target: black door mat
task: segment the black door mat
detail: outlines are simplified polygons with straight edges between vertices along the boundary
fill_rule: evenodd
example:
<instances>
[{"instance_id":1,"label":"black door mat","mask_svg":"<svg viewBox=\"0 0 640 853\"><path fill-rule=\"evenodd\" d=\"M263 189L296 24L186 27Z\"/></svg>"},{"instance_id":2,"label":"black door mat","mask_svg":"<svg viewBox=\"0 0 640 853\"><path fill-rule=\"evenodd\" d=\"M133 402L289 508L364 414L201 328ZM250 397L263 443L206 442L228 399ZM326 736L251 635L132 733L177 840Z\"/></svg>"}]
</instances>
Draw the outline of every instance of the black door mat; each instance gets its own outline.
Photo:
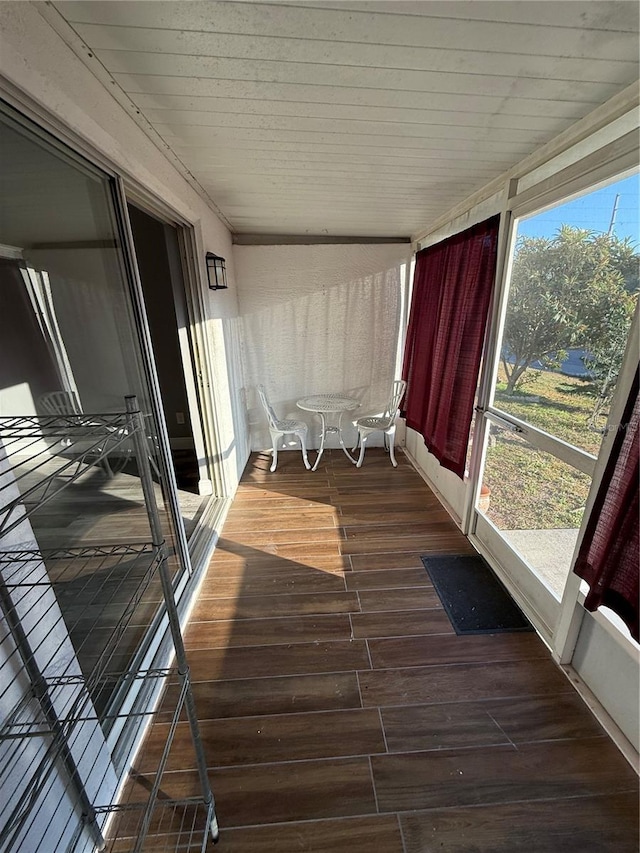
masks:
<instances>
[{"instance_id":1,"label":"black door mat","mask_svg":"<svg viewBox=\"0 0 640 853\"><path fill-rule=\"evenodd\" d=\"M533 631L532 626L488 565L481 556L465 555L431 555L420 557L457 635Z\"/></svg>"}]
</instances>

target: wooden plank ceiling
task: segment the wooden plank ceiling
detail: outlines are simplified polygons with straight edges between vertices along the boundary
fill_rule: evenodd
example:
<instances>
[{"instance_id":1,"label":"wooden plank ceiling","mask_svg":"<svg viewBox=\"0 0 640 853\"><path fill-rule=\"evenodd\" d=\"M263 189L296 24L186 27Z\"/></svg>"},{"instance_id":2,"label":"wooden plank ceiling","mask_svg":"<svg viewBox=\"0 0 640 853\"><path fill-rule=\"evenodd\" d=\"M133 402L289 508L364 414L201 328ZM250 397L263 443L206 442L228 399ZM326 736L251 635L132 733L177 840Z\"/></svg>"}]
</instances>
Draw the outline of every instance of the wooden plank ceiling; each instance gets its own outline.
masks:
<instances>
[{"instance_id":1,"label":"wooden plank ceiling","mask_svg":"<svg viewBox=\"0 0 640 853\"><path fill-rule=\"evenodd\" d=\"M409 237L638 78L638 4L634 2L549 2L464 0L444 2L207 2L59 2L54 5L201 186L237 234Z\"/></svg>"}]
</instances>

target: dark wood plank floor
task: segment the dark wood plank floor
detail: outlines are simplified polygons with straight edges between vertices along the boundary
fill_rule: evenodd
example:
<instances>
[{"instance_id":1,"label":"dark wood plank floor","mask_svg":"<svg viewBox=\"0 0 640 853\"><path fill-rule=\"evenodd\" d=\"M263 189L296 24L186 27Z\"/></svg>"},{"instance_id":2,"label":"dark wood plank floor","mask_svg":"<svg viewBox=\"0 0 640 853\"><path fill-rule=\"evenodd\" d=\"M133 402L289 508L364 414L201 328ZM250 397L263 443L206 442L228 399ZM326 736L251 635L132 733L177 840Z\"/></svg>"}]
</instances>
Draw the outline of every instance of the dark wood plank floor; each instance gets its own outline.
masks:
<instances>
[{"instance_id":1,"label":"dark wood plank floor","mask_svg":"<svg viewBox=\"0 0 640 853\"><path fill-rule=\"evenodd\" d=\"M638 779L533 633L456 637L422 566L419 556L430 552L471 553L470 545L402 454L395 471L381 450L370 449L362 469L356 470L340 451L327 452L317 473L306 472L298 453L281 453L277 472L269 474L267 454L251 457L185 634L197 705L222 830L219 850L232 853L313 851L407 853L568 853L638 853ZM196 793L198 784L185 725L180 723L162 790L169 795ZM140 757L140 772L153 765L165 733L160 721Z\"/></svg>"}]
</instances>

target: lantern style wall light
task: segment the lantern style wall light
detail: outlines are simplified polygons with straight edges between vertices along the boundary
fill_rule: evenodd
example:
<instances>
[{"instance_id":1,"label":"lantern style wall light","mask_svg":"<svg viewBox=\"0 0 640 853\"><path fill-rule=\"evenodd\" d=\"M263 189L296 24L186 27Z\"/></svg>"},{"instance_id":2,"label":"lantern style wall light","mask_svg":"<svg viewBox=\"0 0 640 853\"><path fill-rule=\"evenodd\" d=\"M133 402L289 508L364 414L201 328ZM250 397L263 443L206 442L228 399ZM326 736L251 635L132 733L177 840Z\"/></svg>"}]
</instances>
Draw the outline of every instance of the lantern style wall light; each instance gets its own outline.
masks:
<instances>
[{"instance_id":1,"label":"lantern style wall light","mask_svg":"<svg viewBox=\"0 0 640 853\"><path fill-rule=\"evenodd\" d=\"M206 253L206 263L209 288L213 290L227 289L226 265L225 259L210 252Z\"/></svg>"}]
</instances>

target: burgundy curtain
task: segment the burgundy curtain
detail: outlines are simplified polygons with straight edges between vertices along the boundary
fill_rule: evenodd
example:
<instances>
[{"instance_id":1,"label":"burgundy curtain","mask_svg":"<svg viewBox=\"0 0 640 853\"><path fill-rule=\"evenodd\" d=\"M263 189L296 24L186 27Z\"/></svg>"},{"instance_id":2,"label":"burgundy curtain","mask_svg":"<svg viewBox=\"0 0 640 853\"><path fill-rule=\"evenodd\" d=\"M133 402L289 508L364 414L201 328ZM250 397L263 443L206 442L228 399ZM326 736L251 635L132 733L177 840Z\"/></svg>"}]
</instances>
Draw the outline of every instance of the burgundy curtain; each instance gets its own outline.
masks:
<instances>
[{"instance_id":1,"label":"burgundy curtain","mask_svg":"<svg viewBox=\"0 0 640 853\"><path fill-rule=\"evenodd\" d=\"M495 276L499 220L498 215L417 253L413 292L404 357L403 377L408 383L403 410L407 425L421 434L429 451L435 455L443 466L463 477L489 304Z\"/></svg>"},{"instance_id":2,"label":"burgundy curtain","mask_svg":"<svg viewBox=\"0 0 640 853\"><path fill-rule=\"evenodd\" d=\"M592 611L603 605L615 611L627 625L635 640L639 642L639 473L640 438L639 433L640 417L638 399L639 375L637 370L634 382L586 528L574 569L577 574L589 583L590 590L585 601L585 607Z\"/></svg>"}]
</instances>

